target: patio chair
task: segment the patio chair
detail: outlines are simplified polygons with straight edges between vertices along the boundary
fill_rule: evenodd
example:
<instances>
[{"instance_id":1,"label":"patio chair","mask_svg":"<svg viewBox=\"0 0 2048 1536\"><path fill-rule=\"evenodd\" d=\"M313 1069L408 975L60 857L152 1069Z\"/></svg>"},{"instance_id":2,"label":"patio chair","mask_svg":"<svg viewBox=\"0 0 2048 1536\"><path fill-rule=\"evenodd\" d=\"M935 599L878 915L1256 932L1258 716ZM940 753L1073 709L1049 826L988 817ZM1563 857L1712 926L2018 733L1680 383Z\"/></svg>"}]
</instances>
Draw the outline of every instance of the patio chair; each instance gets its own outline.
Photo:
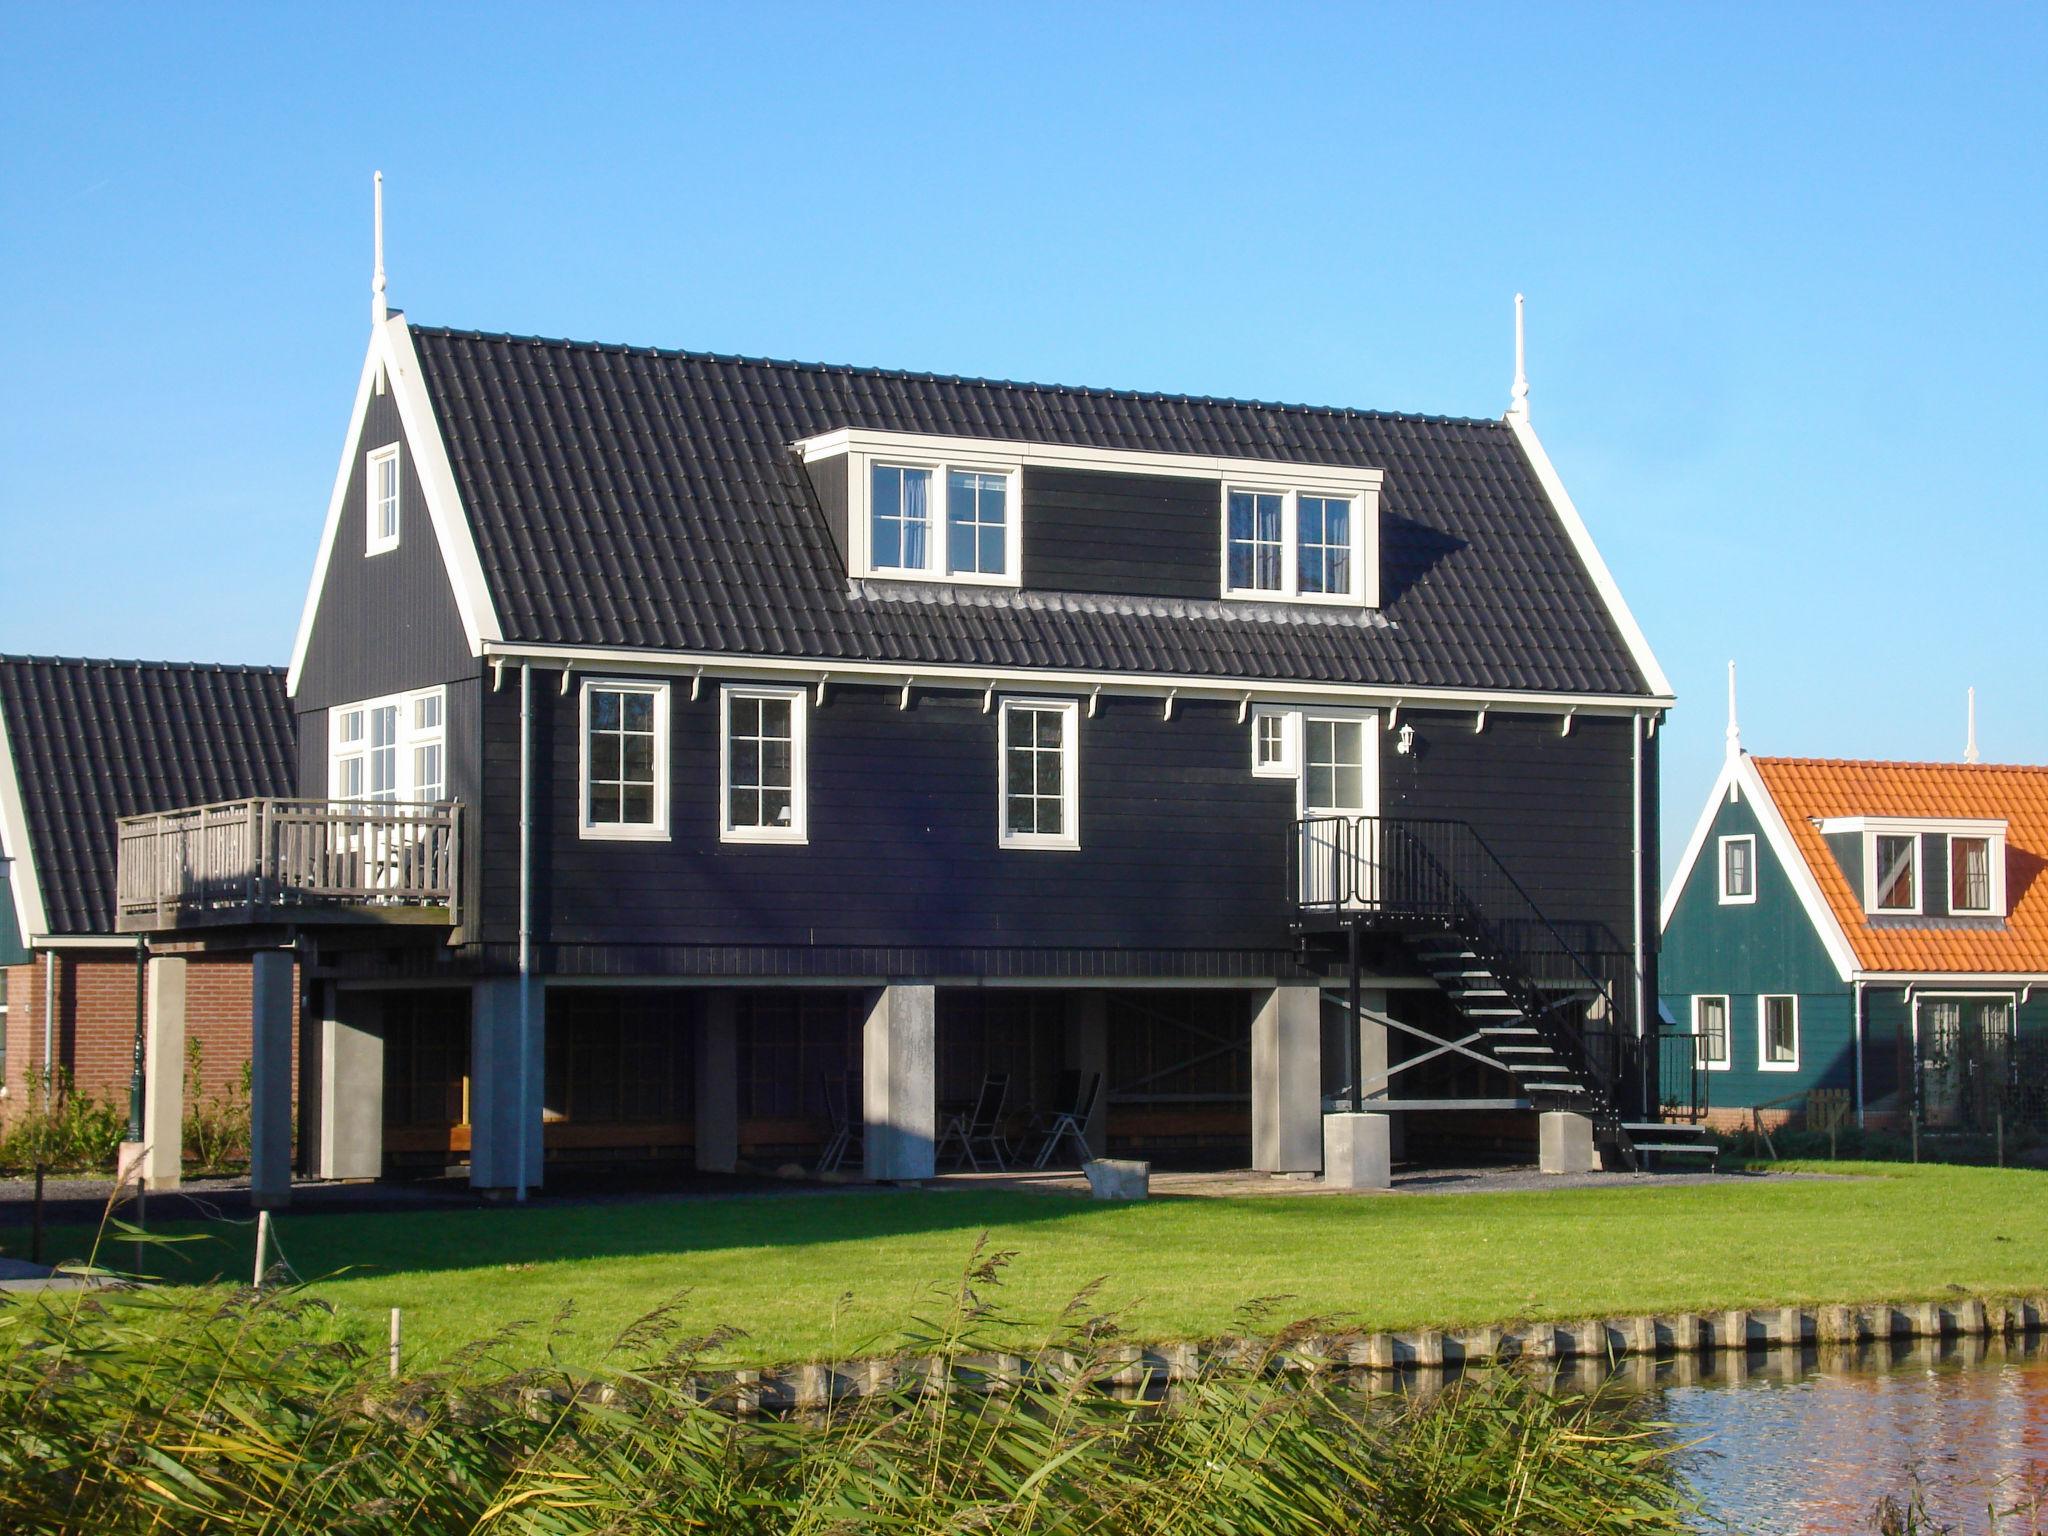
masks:
<instances>
[{"instance_id":1,"label":"patio chair","mask_svg":"<svg viewBox=\"0 0 2048 1536\"><path fill-rule=\"evenodd\" d=\"M983 1170L982 1158L977 1153L977 1145L984 1150L997 1171L1006 1171L1011 1152L1002 1134L1002 1120L1007 1104L1010 1075L1002 1071L985 1074L973 1109L949 1116L940 1136L939 1150L942 1155L949 1145L957 1145L966 1162L978 1172Z\"/></svg>"},{"instance_id":2,"label":"patio chair","mask_svg":"<svg viewBox=\"0 0 2048 1536\"><path fill-rule=\"evenodd\" d=\"M1085 1163L1095 1155L1086 1140L1086 1126L1092 1114L1101 1083L1100 1073L1089 1073L1079 1077L1077 1090L1071 1109L1054 1113L1045 1124L1044 1140L1033 1163L1034 1168L1045 1169L1063 1142L1070 1142L1076 1154L1076 1164Z\"/></svg>"},{"instance_id":3,"label":"patio chair","mask_svg":"<svg viewBox=\"0 0 2048 1536\"><path fill-rule=\"evenodd\" d=\"M864 1167L864 1122L854 1119L849 1110L846 1077L821 1073L820 1078L830 1129L817 1166L819 1174L841 1170L850 1154L855 1163Z\"/></svg>"}]
</instances>

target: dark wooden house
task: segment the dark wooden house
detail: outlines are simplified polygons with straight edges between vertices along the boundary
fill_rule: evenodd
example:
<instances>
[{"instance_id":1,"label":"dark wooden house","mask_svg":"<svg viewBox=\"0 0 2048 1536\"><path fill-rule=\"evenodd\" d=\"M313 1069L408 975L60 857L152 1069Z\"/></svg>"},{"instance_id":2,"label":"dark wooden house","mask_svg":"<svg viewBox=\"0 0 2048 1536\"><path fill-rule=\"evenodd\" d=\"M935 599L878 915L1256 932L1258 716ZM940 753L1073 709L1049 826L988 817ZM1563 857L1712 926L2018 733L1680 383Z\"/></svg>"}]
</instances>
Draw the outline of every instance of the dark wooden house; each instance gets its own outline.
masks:
<instances>
[{"instance_id":1,"label":"dark wooden house","mask_svg":"<svg viewBox=\"0 0 2048 1536\"><path fill-rule=\"evenodd\" d=\"M292 946L311 980L301 1167L320 1176L466 1161L480 1188L529 1190L559 1161L673 1155L706 1168L807 1157L832 1137L842 1102L873 1178L929 1174L942 1112L1004 1072L1012 1120L1087 1097L1094 1145L1304 1172L1320 1166L1324 1111L1359 1107L1475 1142L1533 1137L1536 1110L1579 1111L1620 1156L1652 1108L1658 727L1671 691L1526 418L1474 420L993 381L451 331L390 315L371 336L289 673L300 748L295 802L127 823L121 920L160 946Z\"/></svg>"}]
</instances>

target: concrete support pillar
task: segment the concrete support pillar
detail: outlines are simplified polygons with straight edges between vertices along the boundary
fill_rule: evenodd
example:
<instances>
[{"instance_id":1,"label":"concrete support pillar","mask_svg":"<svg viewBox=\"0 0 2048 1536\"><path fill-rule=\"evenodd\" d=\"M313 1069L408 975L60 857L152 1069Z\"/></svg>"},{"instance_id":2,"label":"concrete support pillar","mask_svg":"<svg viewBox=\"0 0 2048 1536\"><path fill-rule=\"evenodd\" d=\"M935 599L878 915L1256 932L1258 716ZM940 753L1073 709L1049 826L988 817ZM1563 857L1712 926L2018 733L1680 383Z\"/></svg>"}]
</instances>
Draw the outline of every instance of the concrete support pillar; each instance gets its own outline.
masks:
<instances>
[{"instance_id":1,"label":"concrete support pillar","mask_svg":"<svg viewBox=\"0 0 2048 1536\"><path fill-rule=\"evenodd\" d=\"M1389 1083L1378 1081L1392 1064L1391 1031L1387 1025L1362 1017L1357 1021L1361 1092L1368 1098L1398 1097ZM1397 1162L1404 1156L1405 1116L1388 1116L1388 1153ZM1389 993L1384 989L1362 989L1361 1009L1384 1016L1389 1010Z\"/></svg>"},{"instance_id":2,"label":"concrete support pillar","mask_svg":"<svg viewBox=\"0 0 2048 1536\"><path fill-rule=\"evenodd\" d=\"M738 1161L740 1103L736 997L731 991L719 990L706 994L698 1019L695 1043L695 1166L699 1171L734 1172Z\"/></svg>"},{"instance_id":3,"label":"concrete support pillar","mask_svg":"<svg viewBox=\"0 0 2048 1536\"><path fill-rule=\"evenodd\" d=\"M1390 1129L1394 1116L1368 1113L1339 1113L1326 1116L1323 1123L1324 1146L1323 1159L1324 1185L1344 1189L1391 1188Z\"/></svg>"},{"instance_id":4,"label":"concrete support pillar","mask_svg":"<svg viewBox=\"0 0 2048 1536\"><path fill-rule=\"evenodd\" d=\"M295 956L286 950L255 953L251 961L251 1200L259 1208L278 1208L289 1202L292 1165L292 1054L295 976Z\"/></svg>"},{"instance_id":5,"label":"concrete support pillar","mask_svg":"<svg viewBox=\"0 0 2048 1536\"><path fill-rule=\"evenodd\" d=\"M384 1000L376 993L344 992L330 983L321 988L318 1016L304 1033L310 1059L302 1063L301 1115L310 1121L306 1138L311 1176L320 1179L376 1179L383 1171Z\"/></svg>"},{"instance_id":6,"label":"concrete support pillar","mask_svg":"<svg viewBox=\"0 0 2048 1536\"><path fill-rule=\"evenodd\" d=\"M935 987L896 982L873 995L863 1032L863 1094L865 1173L877 1181L913 1181L931 1177L935 1171L936 1107L935 1088L936 1048Z\"/></svg>"},{"instance_id":7,"label":"concrete support pillar","mask_svg":"<svg viewBox=\"0 0 2048 1536\"><path fill-rule=\"evenodd\" d=\"M1539 1119L1540 1169L1545 1174L1572 1174L1599 1171L1600 1163L1594 1140L1592 1121L1586 1115L1565 1111L1544 1112Z\"/></svg>"},{"instance_id":8,"label":"concrete support pillar","mask_svg":"<svg viewBox=\"0 0 2048 1536\"><path fill-rule=\"evenodd\" d=\"M1071 993L1066 998L1065 1037L1065 1061L1084 1087L1091 1074L1099 1077L1100 1085L1083 1132L1091 1154L1101 1158L1107 1150L1107 1094L1109 1061L1107 1007L1107 994L1096 989Z\"/></svg>"},{"instance_id":9,"label":"concrete support pillar","mask_svg":"<svg viewBox=\"0 0 2048 1536\"><path fill-rule=\"evenodd\" d=\"M543 1162L544 989L537 979L531 984L532 1020L521 1020L521 985L515 976L479 980L472 987L471 1074L471 1186L482 1191L513 1194L520 1187L523 1160L525 1189L540 1188ZM524 1094L521 1079L522 1043L524 1047Z\"/></svg>"},{"instance_id":10,"label":"concrete support pillar","mask_svg":"<svg viewBox=\"0 0 2048 1536\"><path fill-rule=\"evenodd\" d=\"M179 956L151 956L146 969L145 1068L143 1138L147 1148L141 1175L150 1190L174 1190L180 1184L182 1158L183 1087L186 1062L187 960Z\"/></svg>"},{"instance_id":11,"label":"concrete support pillar","mask_svg":"<svg viewBox=\"0 0 2048 1536\"><path fill-rule=\"evenodd\" d=\"M1321 990L1313 984L1278 986L1260 1000L1252 1024L1252 1105L1254 1169L1268 1172L1316 1172L1322 1167Z\"/></svg>"}]
</instances>

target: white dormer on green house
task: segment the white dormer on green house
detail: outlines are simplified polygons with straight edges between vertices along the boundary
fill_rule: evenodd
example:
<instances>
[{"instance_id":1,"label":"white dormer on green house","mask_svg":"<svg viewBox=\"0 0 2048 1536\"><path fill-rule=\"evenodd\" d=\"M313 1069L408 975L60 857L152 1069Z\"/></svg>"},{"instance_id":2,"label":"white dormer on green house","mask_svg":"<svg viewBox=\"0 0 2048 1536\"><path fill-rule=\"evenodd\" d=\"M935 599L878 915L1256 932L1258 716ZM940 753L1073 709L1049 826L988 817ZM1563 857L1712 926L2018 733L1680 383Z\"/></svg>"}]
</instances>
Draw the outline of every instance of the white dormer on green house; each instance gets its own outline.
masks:
<instances>
[{"instance_id":1,"label":"white dormer on green house","mask_svg":"<svg viewBox=\"0 0 2048 1536\"><path fill-rule=\"evenodd\" d=\"M1713 1121L1745 1124L1760 1107L1767 1123L1800 1122L1820 1106L1817 1090L1845 1095L1856 1124L1901 1129L1915 1113L1928 1131L1982 1131L2048 1121L2048 888L2040 879L2048 849L2048 766L1966 763L1908 763L1755 757L1743 750L1733 712L1732 673L1728 754L1663 898L1660 986L1664 1012L1693 1035Z\"/></svg>"}]
</instances>

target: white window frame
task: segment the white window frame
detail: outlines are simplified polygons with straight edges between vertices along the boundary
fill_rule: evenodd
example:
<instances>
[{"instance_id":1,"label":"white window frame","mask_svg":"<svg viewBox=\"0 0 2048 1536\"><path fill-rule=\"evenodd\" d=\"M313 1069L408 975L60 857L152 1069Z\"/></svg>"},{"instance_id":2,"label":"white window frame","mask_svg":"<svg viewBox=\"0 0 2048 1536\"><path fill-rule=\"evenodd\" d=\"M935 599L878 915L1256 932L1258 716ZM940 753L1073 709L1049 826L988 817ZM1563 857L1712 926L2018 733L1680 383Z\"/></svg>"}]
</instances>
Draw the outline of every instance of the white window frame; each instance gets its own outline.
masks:
<instances>
[{"instance_id":1,"label":"white window frame","mask_svg":"<svg viewBox=\"0 0 2048 1536\"><path fill-rule=\"evenodd\" d=\"M1718 841L1718 874L1717 887L1720 905L1741 905L1754 904L1757 899L1758 874L1756 864L1756 837L1753 833L1721 836ZM1746 842L1748 849L1749 890L1747 894L1732 894L1728 887L1728 869L1727 858L1730 845Z\"/></svg>"},{"instance_id":2,"label":"white window frame","mask_svg":"<svg viewBox=\"0 0 2048 1536\"><path fill-rule=\"evenodd\" d=\"M1702 1055L1698 1058L1705 1069L1713 1071L1731 1070L1733 1054L1733 1031L1732 998L1727 994L1694 994L1691 999L1691 1017L1692 1033L1696 1043L1704 1038L1701 1026L1702 1003L1717 1002L1721 1005L1723 1028L1723 1054L1718 1058ZM1701 1048L1696 1044L1696 1053Z\"/></svg>"},{"instance_id":3,"label":"white window frame","mask_svg":"<svg viewBox=\"0 0 2048 1536\"><path fill-rule=\"evenodd\" d=\"M446 803L450 763L447 744L448 707L445 684L427 688L350 702L330 707L328 722L327 799L371 804L369 758L372 750L369 717L373 710L396 708L398 725L393 747L395 754L394 774L395 804ZM418 802L416 796L414 748L427 745L441 746L442 796L437 802ZM346 762L361 761L364 793L350 798L339 792ZM438 701L439 724L425 729L414 726L417 702L428 699ZM348 721L353 717L360 717L360 734L351 740L345 736Z\"/></svg>"},{"instance_id":4,"label":"white window frame","mask_svg":"<svg viewBox=\"0 0 2048 1536\"><path fill-rule=\"evenodd\" d=\"M1044 850L1076 850L1081 846L1079 831L1080 766L1080 705L1077 699L1020 695L1001 698L997 746L996 805L998 846L1005 849ZM1008 826L1007 808L1011 713L1017 709L1057 711L1066 717L1062 737L1062 833L1011 833Z\"/></svg>"},{"instance_id":5,"label":"white window frame","mask_svg":"<svg viewBox=\"0 0 2048 1536\"><path fill-rule=\"evenodd\" d=\"M670 780L671 746L670 683L645 677L615 676L581 678L577 724L578 738L577 821L580 839L603 841L663 841L670 838ZM619 691L645 693L653 696L653 821L646 824L597 823L591 819L591 770L590 747L591 694L595 691Z\"/></svg>"},{"instance_id":6,"label":"white window frame","mask_svg":"<svg viewBox=\"0 0 2048 1536\"><path fill-rule=\"evenodd\" d=\"M1950 914L1956 916L2006 916L2005 863L2002 838L1986 831L1948 832L1945 836L1946 856L1946 897ZM1958 907L1954 902L1956 879L1956 844L1958 840L1982 841L1987 845L1989 905L1981 908Z\"/></svg>"},{"instance_id":7,"label":"white window frame","mask_svg":"<svg viewBox=\"0 0 2048 1536\"><path fill-rule=\"evenodd\" d=\"M1911 828L1873 828L1865 834L1865 867L1866 909L1871 915L1886 917L1920 916L1926 908L1926 893L1924 881L1924 836L1919 830ZM1910 906L1882 907L1878 904L1880 872L1877 863L1877 846L1880 837L1910 839L1912 860L1911 867L1914 901Z\"/></svg>"},{"instance_id":8,"label":"white window frame","mask_svg":"<svg viewBox=\"0 0 2048 1536\"><path fill-rule=\"evenodd\" d=\"M1302 729L1300 711L1271 706L1259 706L1252 709L1251 772L1255 777L1296 778L1300 774ZM1272 762L1262 762L1260 755L1260 733L1264 722L1278 722L1280 757Z\"/></svg>"},{"instance_id":9,"label":"white window frame","mask_svg":"<svg viewBox=\"0 0 2048 1536\"><path fill-rule=\"evenodd\" d=\"M1021 464L972 456L927 457L914 455L848 453L848 535L851 570L864 578L908 580L1015 588L1021 584ZM951 572L948 558L949 536L948 506L950 473L955 472L997 476L1005 479L1004 573ZM933 489L928 505L925 562L922 566L881 566L873 558L873 471L885 468L924 471L931 475Z\"/></svg>"},{"instance_id":10,"label":"white window frame","mask_svg":"<svg viewBox=\"0 0 2048 1536\"><path fill-rule=\"evenodd\" d=\"M370 451L365 458L366 474L365 497L366 558L399 547L403 525L403 467L401 461L401 444L393 443ZM381 467L387 463L393 464L392 525L389 535L380 533L378 528L380 507L379 484Z\"/></svg>"},{"instance_id":11,"label":"white window frame","mask_svg":"<svg viewBox=\"0 0 2048 1536\"><path fill-rule=\"evenodd\" d=\"M808 688L735 683L721 686L719 722L719 793L718 814L721 842L743 844L808 844ZM737 827L731 823L731 705L735 698L787 701L791 704L791 820L789 826Z\"/></svg>"},{"instance_id":12,"label":"white window frame","mask_svg":"<svg viewBox=\"0 0 2048 1536\"><path fill-rule=\"evenodd\" d=\"M1219 580L1222 597L1235 601L1273 601L1343 607L1366 607L1374 579L1368 565L1371 549L1366 530L1367 517L1376 515L1376 501L1363 492L1309 485L1295 485L1279 479L1262 481L1245 478L1226 478L1221 482L1219 500ZM1349 550L1352 591L1342 594L1302 592L1299 588L1299 500L1304 495L1327 500L1346 500L1351 504ZM1281 585L1275 589L1232 587L1230 573L1230 499L1233 494L1276 495L1281 496Z\"/></svg>"},{"instance_id":13,"label":"white window frame","mask_svg":"<svg viewBox=\"0 0 2048 1536\"><path fill-rule=\"evenodd\" d=\"M1799 998L1798 994L1759 994L1757 1001L1757 1062L1759 1072L1795 1073L1799 1071L1803 1048ZM1792 1054L1790 1061L1771 1061L1768 1055L1768 1032L1769 1002L1782 999L1791 1002Z\"/></svg>"}]
</instances>

